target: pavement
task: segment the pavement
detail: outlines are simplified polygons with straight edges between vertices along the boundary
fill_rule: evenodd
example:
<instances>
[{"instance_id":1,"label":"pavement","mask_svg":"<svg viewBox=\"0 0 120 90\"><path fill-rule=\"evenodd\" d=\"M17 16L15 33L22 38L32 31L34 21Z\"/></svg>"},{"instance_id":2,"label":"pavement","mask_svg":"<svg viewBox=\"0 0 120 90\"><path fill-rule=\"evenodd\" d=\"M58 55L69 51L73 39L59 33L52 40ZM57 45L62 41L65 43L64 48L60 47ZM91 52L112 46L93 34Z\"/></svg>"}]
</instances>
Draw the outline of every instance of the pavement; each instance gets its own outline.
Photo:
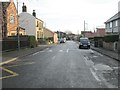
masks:
<instances>
[{"instance_id":1,"label":"pavement","mask_svg":"<svg viewBox=\"0 0 120 90\"><path fill-rule=\"evenodd\" d=\"M19 58L26 57L24 56L30 55L37 52L45 49L48 48L52 47L52 46L56 44L52 44L50 45L39 45L38 47L32 48L23 48L18 51L19 50L9 51L5 52L0 52L1 53L2 53L2 62L0 62L0 65L6 64L13 61L17 60Z\"/></svg>"},{"instance_id":2,"label":"pavement","mask_svg":"<svg viewBox=\"0 0 120 90\"><path fill-rule=\"evenodd\" d=\"M114 59L120 61L120 59L118 53L113 51L108 50L103 48L91 46L91 50L92 49L102 54Z\"/></svg>"}]
</instances>

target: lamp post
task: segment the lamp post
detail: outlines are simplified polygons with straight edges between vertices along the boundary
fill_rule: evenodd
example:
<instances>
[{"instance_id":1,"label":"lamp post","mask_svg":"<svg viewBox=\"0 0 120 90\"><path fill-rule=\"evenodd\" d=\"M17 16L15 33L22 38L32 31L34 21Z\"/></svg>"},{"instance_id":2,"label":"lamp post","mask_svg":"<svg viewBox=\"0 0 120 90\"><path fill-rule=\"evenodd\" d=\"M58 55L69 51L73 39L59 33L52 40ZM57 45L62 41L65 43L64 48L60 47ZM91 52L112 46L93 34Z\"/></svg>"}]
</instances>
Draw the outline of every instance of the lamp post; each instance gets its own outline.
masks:
<instances>
[{"instance_id":1,"label":"lamp post","mask_svg":"<svg viewBox=\"0 0 120 90\"><path fill-rule=\"evenodd\" d=\"M18 9L18 0L17 1L17 40L18 52L20 49L20 43L19 30L19 22Z\"/></svg>"},{"instance_id":2,"label":"lamp post","mask_svg":"<svg viewBox=\"0 0 120 90\"><path fill-rule=\"evenodd\" d=\"M88 25L89 24L85 22L85 19L84 22L84 38L85 36L86 24Z\"/></svg>"}]
</instances>

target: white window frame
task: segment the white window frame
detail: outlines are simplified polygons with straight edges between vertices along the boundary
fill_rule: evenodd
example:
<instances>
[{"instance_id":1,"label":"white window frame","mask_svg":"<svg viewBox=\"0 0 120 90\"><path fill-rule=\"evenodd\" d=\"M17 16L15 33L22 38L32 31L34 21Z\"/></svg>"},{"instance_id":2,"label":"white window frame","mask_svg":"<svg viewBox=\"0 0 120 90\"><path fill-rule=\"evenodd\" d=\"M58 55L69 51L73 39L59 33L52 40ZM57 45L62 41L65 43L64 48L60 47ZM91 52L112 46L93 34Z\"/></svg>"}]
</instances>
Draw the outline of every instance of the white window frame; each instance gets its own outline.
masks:
<instances>
[{"instance_id":1,"label":"white window frame","mask_svg":"<svg viewBox=\"0 0 120 90\"><path fill-rule=\"evenodd\" d=\"M114 26L112 24L114 23L112 22L109 23L109 28L112 28Z\"/></svg>"},{"instance_id":2,"label":"white window frame","mask_svg":"<svg viewBox=\"0 0 120 90\"><path fill-rule=\"evenodd\" d=\"M118 20L116 20L115 23L115 27L119 26L118 25Z\"/></svg>"}]
</instances>

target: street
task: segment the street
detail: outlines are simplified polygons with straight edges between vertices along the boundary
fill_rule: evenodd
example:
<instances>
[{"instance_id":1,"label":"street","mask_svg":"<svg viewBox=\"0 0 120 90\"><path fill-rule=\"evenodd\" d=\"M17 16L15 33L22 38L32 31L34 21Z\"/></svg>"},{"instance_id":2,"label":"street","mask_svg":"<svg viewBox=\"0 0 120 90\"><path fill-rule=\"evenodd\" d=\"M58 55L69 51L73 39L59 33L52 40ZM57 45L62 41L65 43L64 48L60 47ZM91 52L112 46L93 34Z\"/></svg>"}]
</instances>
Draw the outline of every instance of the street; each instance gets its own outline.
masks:
<instances>
[{"instance_id":1,"label":"street","mask_svg":"<svg viewBox=\"0 0 120 90\"><path fill-rule=\"evenodd\" d=\"M3 79L2 80L2 84L3 88L117 88L118 86L118 64L119 62L113 59L103 55L91 49L78 49L79 44L76 42L72 41L68 41L65 43L59 44L35 53L17 60L17 61L12 62L3 66L3 68L1 68L2 72Z\"/></svg>"}]
</instances>

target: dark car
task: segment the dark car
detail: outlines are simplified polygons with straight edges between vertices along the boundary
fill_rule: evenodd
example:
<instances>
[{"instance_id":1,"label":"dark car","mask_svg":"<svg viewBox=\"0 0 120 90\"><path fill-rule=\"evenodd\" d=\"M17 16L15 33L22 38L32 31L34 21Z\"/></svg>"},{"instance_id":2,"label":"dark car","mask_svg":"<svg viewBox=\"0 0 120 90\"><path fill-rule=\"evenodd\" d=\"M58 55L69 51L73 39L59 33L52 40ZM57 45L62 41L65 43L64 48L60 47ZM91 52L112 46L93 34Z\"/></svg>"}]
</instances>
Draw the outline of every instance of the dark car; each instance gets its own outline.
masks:
<instances>
[{"instance_id":1,"label":"dark car","mask_svg":"<svg viewBox=\"0 0 120 90\"><path fill-rule=\"evenodd\" d=\"M61 38L60 41L60 43L65 43L65 42L64 38Z\"/></svg>"},{"instance_id":2,"label":"dark car","mask_svg":"<svg viewBox=\"0 0 120 90\"><path fill-rule=\"evenodd\" d=\"M89 50L90 46L90 42L88 38L80 38L79 49L84 48L88 48Z\"/></svg>"}]
</instances>

